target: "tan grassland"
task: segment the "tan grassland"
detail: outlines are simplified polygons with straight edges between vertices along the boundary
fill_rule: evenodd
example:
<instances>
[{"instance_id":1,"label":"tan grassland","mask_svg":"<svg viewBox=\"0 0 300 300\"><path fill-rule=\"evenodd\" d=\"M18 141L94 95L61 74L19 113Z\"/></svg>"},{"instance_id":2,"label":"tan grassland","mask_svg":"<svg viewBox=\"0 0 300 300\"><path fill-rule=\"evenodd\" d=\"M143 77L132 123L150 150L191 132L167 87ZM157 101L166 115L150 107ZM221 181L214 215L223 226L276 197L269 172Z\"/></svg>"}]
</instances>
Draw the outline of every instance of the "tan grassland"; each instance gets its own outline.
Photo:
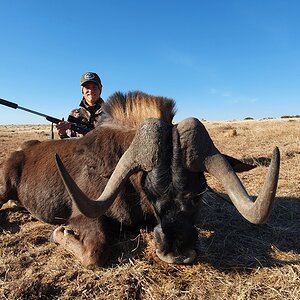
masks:
<instances>
[{"instance_id":1,"label":"tan grassland","mask_svg":"<svg viewBox=\"0 0 300 300\"><path fill-rule=\"evenodd\" d=\"M0 210L0 299L171 299L300 299L300 118L219 122L204 122L218 148L224 153L259 164L254 170L239 175L251 196L257 196L262 186L267 169L266 165L270 158L274 147L279 146L281 153L281 168L276 202L268 222L263 225L252 225L242 218L231 204L214 194L208 195L200 211L198 220L199 238L196 262L188 266L168 265L162 262L155 256L151 230L141 229L139 233L122 232L111 247L111 258L105 267L94 270L84 269L68 252L48 240L55 227L38 221L22 208L16 207L9 203ZM1 125L0 130L0 163L25 140L34 139L47 140L50 126L46 125ZM222 187L212 178L208 178L210 186L218 192L222 192Z\"/></svg>"}]
</instances>

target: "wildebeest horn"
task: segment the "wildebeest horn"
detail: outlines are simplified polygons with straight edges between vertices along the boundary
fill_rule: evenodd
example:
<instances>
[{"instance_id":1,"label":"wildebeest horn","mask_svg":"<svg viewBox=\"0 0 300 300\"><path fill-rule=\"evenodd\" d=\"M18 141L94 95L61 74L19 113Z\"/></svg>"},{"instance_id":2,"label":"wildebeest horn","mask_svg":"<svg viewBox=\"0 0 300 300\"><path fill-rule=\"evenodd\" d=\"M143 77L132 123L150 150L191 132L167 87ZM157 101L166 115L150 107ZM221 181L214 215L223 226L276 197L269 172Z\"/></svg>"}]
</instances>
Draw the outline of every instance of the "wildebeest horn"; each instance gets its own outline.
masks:
<instances>
[{"instance_id":1,"label":"wildebeest horn","mask_svg":"<svg viewBox=\"0 0 300 300\"><path fill-rule=\"evenodd\" d=\"M264 185L260 193L255 202L253 202L235 172L220 152L215 147L205 128L201 122L194 118L189 118L177 124L177 129L179 133L185 167L191 171L195 172L206 171L218 179L222 184L233 203L242 216L250 222L256 224L261 224L266 221L270 213L275 196L278 182L280 159L279 149L276 147L273 152L272 160L268 171Z\"/></svg>"},{"instance_id":2,"label":"wildebeest horn","mask_svg":"<svg viewBox=\"0 0 300 300\"><path fill-rule=\"evenodd\" d=\"M70 196L82 214L88 217L93 218L98 217L103 214L112 204L123 185L131 174L140 170L149 171L156 165L160 156L160 151L162 151L162 144L165 139L164 137L169 130L169 125L161 120L155 119L146 119L138 130L130 146L121 157L104 190L101 195L96 201L89 198L80 189L67 171L58 155L56 155L56 161L58 169L67 190Z\"/></svg>"}]
</instances>

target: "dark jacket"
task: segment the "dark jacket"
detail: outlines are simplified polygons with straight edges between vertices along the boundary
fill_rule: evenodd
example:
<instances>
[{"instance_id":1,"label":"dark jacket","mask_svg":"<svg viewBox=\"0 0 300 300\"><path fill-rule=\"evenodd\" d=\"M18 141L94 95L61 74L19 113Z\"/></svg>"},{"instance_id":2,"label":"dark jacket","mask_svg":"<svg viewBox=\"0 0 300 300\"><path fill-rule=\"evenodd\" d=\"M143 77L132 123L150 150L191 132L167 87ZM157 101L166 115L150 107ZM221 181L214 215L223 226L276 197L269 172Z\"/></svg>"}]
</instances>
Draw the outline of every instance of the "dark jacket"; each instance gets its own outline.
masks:
<instances>
[{"instance_id":1,"label":"dark jacket","mask_svg":"<svg viewBox=\"0 0 300 300\"><path fill-rule=\"evenodd\" d=\"M82 126L92 130L93 129L99 124L103 121L104 115L103 107L104 101L101 97L98 101L94 106L87 106L83 97L79 105L79 108L73 109L70 113L70 115L74 117L78 120L78 125L79 123L81 127ZM72 130L71 129L71 133L68 133L68 135L60 137L62 138L75 137L82 136L82 134L80 134Z\"/></svg>"}]
</instances>

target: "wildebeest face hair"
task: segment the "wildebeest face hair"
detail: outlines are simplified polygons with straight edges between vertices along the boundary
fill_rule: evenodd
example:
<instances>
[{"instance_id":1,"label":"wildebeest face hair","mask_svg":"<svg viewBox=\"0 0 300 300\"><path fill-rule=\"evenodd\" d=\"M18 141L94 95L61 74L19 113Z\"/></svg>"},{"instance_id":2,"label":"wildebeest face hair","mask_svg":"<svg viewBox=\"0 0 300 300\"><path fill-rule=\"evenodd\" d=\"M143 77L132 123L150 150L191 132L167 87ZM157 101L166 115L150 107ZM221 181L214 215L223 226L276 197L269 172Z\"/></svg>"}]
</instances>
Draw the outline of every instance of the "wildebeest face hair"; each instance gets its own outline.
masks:
<instances>
[{"instance_id":1,"label":"wildebeest face hair","mask_svg":"<svg viewBox=\"0 0 300 300\"><path fill-rule=\"evenodd\" d=\"M153 205L158 223L154 230L154 237L157 250L164 255L171 253L174 257L184 256L186 251L194 248L197 237L197 232L194 226L199 205L203 194L207 186L203 173L193 173L183 168L178 133L175 126L173 128L171 137L172 141L166 144L170 147L165 149L164 154L158 165L150 172L146 175L145 182L145 190Z\"/></svg>"}]
</instances>

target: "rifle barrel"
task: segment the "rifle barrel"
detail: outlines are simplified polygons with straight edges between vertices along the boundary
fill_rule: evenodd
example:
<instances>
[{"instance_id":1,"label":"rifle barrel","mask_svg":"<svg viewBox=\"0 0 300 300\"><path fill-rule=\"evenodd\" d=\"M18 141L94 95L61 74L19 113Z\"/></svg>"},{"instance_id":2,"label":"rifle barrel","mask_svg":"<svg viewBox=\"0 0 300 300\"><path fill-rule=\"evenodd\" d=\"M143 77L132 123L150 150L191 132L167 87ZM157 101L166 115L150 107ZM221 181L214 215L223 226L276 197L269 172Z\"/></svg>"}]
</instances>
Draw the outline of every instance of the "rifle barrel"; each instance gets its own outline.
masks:
<instances>
[{"instance_id":1,"label":"rifle barrel","mask_svg":"<svg viewBox=\"0 0 300 300\"><path fill-rule=\"evenodd\" d=\"M35 111L21 106L18 106L19 109L26 111L30 113L32 113L46 118L46 119L51 116ZM59 121L58 122L62 121L58 119L55 119ZM54 123L56 123L55 121Z\"/></svg>"},{"instance_id":2,"label":"rifle barrel","mask_svg":"<svg viewBox=\"0 0 300 300\"><path fill-rule=\"evenodd\" d=\"M20 106L17 104L4 99L0 98L0 104L7 106L11 108L17 109L17 108L36 115L46 118L46 120L50 121L50 122L58 124L61 120L50 116L33 110ZM79 133L85 134L91 130L91 128L86 128L79 124L75 124L71 122L71 129Z\"/></svg>"},{"instance_id":3,"label":"rifle barrel","mask_svg":"<svg viewBox=\"0 0 300 300\"><path fill-rule=\"evenodd\" d=\"M0 98L0 104L16 109L18 108L18 104L14 103L4 99Z\"/></svg>"}]
</instances>

